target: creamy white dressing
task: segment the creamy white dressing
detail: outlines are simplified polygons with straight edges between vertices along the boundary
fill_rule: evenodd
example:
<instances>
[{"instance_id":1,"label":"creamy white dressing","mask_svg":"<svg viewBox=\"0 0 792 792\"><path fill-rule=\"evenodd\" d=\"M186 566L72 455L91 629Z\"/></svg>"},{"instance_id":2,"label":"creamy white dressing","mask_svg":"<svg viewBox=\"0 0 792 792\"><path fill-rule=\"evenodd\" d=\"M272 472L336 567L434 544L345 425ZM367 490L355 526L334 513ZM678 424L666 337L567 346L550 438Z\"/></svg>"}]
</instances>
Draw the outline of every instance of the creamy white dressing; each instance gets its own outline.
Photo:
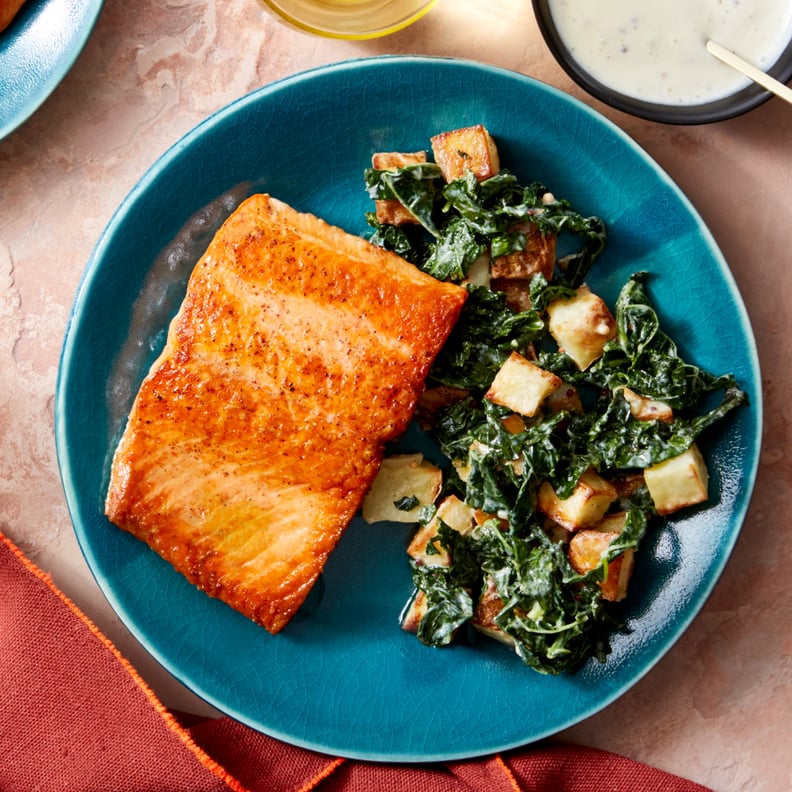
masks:
<instances>
[{"instance_id":1,"label":"creamy white dressing","mask_svg":"<svg viewBox=\"0 0 792 792\"><path fill-rule=\"evenodd\" d=\"M601 83L623 94L645 101L670 105L696 105L720 99L750 84L750 80L712 56L705 49L706 39L711 38L763 70L770 68L778 59L792 37L792 1L783 0L549 0L551 15L560 36L578 64Z\"/></svg>"}]
</instances>

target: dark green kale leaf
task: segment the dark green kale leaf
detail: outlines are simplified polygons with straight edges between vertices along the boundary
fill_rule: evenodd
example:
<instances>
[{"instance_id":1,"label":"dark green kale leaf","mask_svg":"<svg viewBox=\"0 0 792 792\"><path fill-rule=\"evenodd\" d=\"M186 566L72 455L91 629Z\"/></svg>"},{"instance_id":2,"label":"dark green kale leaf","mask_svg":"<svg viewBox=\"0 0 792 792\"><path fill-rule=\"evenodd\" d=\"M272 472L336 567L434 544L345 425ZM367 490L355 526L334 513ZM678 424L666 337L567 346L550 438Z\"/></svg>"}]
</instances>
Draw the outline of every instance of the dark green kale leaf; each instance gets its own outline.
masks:
<instances>
[{"instance_id":1,"label":"dark green kale leaf","mask_svg":"<svg viewBox=\"0 0 792 792\"><path fill-rule=\"evenodd\" d=\"M417 496L412 495L410 496L405 496L394 501L395 508L402 511L411 511L421 504Z\"/></svg>"},{"instance_id":2,"label":"dark green kale leaf","mask_svg":"<svg viewBox=\"0 0 792 792\"><path fill-rule=\"evenodd\" d=\"M716 376L682 359L673 340L661 330L659 318L649 299L645 286L647 272L637 272L631 276L621 291L616 306L617 336L605 346L603 356L584 372L580 372L566 356L550 352L541 352L539 364L578 386L591 385L599 391L598 399L585 417L574 417L570 431L576 433L575 442L570 444L569 457L586 458L591 466L597 469L644 468L681 454L694 442L705 429L718 421L734 408L747 403L747 395L737 385L732 375ZM636 420L622 392L626 386L642 396L663 401L676 411L673 422ZM723 389L722 399L716 406L699 414L705 394ZM571 490L565 486L562 497Z\"/></svg>"},{"instance_id":3,"label":"dark green kale leaf","mask_svg":"<svg viewBox=\"0 0 792 792\"><path fill-rule=\"evenodd\" d=\"M564 280L573 287L580 285L594 261L604 248L606 237L605 226L599 218L583 216L573 210L569 202L552 198L545 185L535 182L523 188L511 172L503 170L499 174L479 182L471 171L447 185L442 192L447 202L442 211L453 217L459 217L471 230L471 235L482 239L482 245L494 257L525 249L525 236L519 229L519 224L528 221L536 225L543 234L559 235L563 233L581 237L582 244L579 250L567 256L560 262Z\"/></svg>"},{"instance_id":4,"label":"dark green kale leaf","mask_svg":"<svg viewBox=\"0 0 792 792\"><path fill-rule=\"evenodd\" d=\"M565 545L552 541L535 519L518 531L504 530L499 520L489 520L465 538L441 523L437 541L452 554L453 564L449 567L434 567L413 563L413 580L417 588L425 593L428 607L419 630L419 638L428 645L441 646L451 642L459 629L472 615L473 601L470 593L493 584L504 605L495 618L495 624L514 641L516 652L527 665L542 673L555 674L576 669L591 656L603 662L609 651L608 632L616 624L600 595L599 583L606 575L608 563L626 550L636 548L646 529L647 513L636 507L628 513L624 531L611 545L600 567L584 575L578 574L569 563Z\"/></svg>"},{"instance_id":5,"label":"dark green kale leaf","mask_svg":"<svg viewBox=\"0 0 792 792\"><path fill-rule=\"evenodd\" d=\"M490 385L498 369L513 351L524 351L529 344L541 336L544 330L544 322L534 310L515 312L506 305L504 295L479 286L470 286L468 299L463 307L460 318L434 363L429 376L433 382L483 393Z\"/></svg>"},{"instance_id":6,"label":"dark green kale leaf","mask_svg":"<svg viewBox=\"0 0 792 792\"><path fill-rule=\"evenodd\" d=\"M481 431L481 427L486 424L486 415L484 411L484 405L478 400L472 397L468 397L453 404L443 410L440 414L432 433L438 441L442 451L447 458L453 460L462 460L466 458L471 445L476 439L476 435Z\"/></svg>"},{"instance_id":7,"label":"dark green kale leaf","mask_svg":"<svg viewBox=\"0 0 792 792\"><path fill-rule=\"evenodd\" d=\"M488 236L503 234L515 223L526 218L529 211L528 207L521 205L521 190L514 176L506 171L500 173L487 179L479 181L471 171L467 171L465 175L447 184L442 192L446 202L443 210L448 214L455 212L477 233Z\"/></svg>"},{"instance_id":8,"label":"dark green kale leaf","mask_svg":"<svg viewBox=\"0 0 792 792\"><path fill-rule=\"evenodd\" d=\"M421 263L421 268L439 280L450 281L460 281L465 278L472 264L486 251L486 247L467 222L459 218L454 218L444 226L442 234L437 241L427 246L427 256Z\"/></svg>"},{"instance_id":9,"label":"dark green kale leaf","mask_svg":"<svg viewBox=\"0 0 792 792\"><path fill-rule=\"evenodd\" d=\"M542 673L555 674L576 669L592 655L603 662L609 651L606 611L595 576L580 576L571 566L567 558L565 546L551 541L540 527L534 525L527 534L501 530L497 521L488 521L474 531L482 572L495 583L499 597L503 600L503 608L495 618L496 625L514 640L516 651L525 664Z\"/></svg>"},{"instance_id":10,"label":"dark green kale leaf","mask_svg":"<svg viewBox=\"0 0 792 792\"><path fill-rule=\"evenodd\" d=\"M379 170L371 168L365 170L364 177L368 193L373 199L398 200L433 237L440 237L440 232L436 225L434 215L444 183L439 166L434 163L410 164L395 170Z\"/></svg>"},{"instance_id":11,"label":"dark green kale leaf","mask_svg":"<svg viewBox=\"0 0 792 792\"><path fill-rule=\"evenodd\" d=\"M588 374L591 381L613 390L619 387L628 387L645 397L664 401L675 410L684 410L700 403L703 394L717 390L736 388L733 375L716 376L682 359L675 344L667 334L662 331L659 318L649 298L645 286L649 273L642 271L633 274L622 289L615 306L615 316L617 324L617 337L606 346L603 355L591 368Z\"/></svg>"},{"instance_id":12,"label":"dark green kale leaf","mask_svg":"<svg viewBox=\"0 0 792 792\"><path fill-rule=\"evenodd\" d=\"M456 583L453 568L418 565L413 560L413 581L416 589L424 593L427 601L427 607L419 623L417 637L424 644L437 647L448 645L456 636L458 629L473 617L473 601L470 592Z\"/></svg>"},{"instance_id":13,"label":"dark green kale leaf","mask_svg":"<svg viewBox=\"0 0 792 792\"><path fill-rule=\"evenodd\" d=\"M561 411L534 421L526 421L524 430L519 432L508 431L502 419L511 412L487 400L469 398L456 403L441 413L434 431L442 451L448 458L462 461L468 467L466 480L459 490L466 503L485 512L502 514L512 525L521 525L530 519L536 508L536 493L539 483L544 480L569 480L571 489L589 464L587 460L573 461L565 441L566 436L560 427L569 420L569 414Z\"/></svg>"},{"instance_id":14,"label":"dark green kale leaf","mask_svg":"<svg viewBox=\"0 0 792 792\"><path fill-rule=\"evenodd\" d=\"M370 242L395 253L418 267L425 257L426 243L417 231L417 227L411 225L397 226L380 223L376 218L376 214L372 212L366 215L367 222L374 230L369 238Z\"/></svg>"},{"instance_id":15,"label":"dark green kale leaf","mask_svg":"<svg viewBox=\"0 0 792 792\"><path fill-rule=\"evenodd\" d=\"M412 574L414 587L425 594L426 600L426 610L420 622L417 635L421 642L430 646L444 646L452 641L460 627L471 619L473 614L472 592L478 584L480 573L477 560L470 540L439 519L437 523L437 535L427 548L427 555L431 556L434 544L434 554L439 553L439 547L445 549L453 560L452 567L434 566L412 561Z\"/></svg>"},{"instance_id":16,"label":"dark green kale leaf","mask_svg":"<svg viewBox=\"0 0 792 792\"><path fill-rule=\"evenodd\" d=\"M722 402L714 409L701 415L689 418L677 415L672 422L638 420L632 416L629 405L620 390L615 392L607 408L591 426L589 437L589 450L592 461L596 461L598 467L614 469L645 468L681 454L688 449L704 429L716 422L732 409L745 403L746 396L739 388L733 386L727 389Z\"/></svg>"},{"instance_id":17,"label":"dark green kale leaf","mask_svg":"<svg viewBox=\"0 0 792 792\"><path fill-rule=\"evenodd\" d=\"M609 563L626 551L637 549L647 530L650 518L654 515L654 509L648 494L644 489L638 496L631 499L628 509L624 528L618 537L611 541L603 563ZM605 579L604 573L601 579Z\"/></svg>"},{"instance_id":18,"label":"dark green kale leaf","mask_svg":"<svg viewBox=\"0 0 792 792\"><path fill-rule=\"evenodd\" d=\"M540 272L533 277L530 286L530 300L532 308L538 312L544 311L547 307L549 303L556 299L567 299L571 298L576 294L575 289L562 279L554 280L551 284Z\"/></svg>"},{"instance_id":19,"label":"dark green kale leaf","mask_svg":"<svg viewBox=\"0 0 792 792\"><path fill-rule=\"evenodd\" d=\"M552 198L544 185L536 182L526 187L520 185L514 175L504 170L492 177L479 181L471 171L448 184L444 183L438 166L433 163L420 163L392 170L366 169L364 176L368 193L372 199L398 200L414 217L429 239L420 240L416 234L402 226L391 232L370 215L369 222L375 229L371 241L398 253L438 279L460 281L466 277L472 264L486 251L492 258L525 249L526 237L519 224L530 220L545 234L567 234L582 240L578 250L564 257L560 263L565 281L574 288L582 282L592 263L603 249L606 236L604 224L597 217L585 217L574 211L568 202Z\"/></svg>"}]
</instances>

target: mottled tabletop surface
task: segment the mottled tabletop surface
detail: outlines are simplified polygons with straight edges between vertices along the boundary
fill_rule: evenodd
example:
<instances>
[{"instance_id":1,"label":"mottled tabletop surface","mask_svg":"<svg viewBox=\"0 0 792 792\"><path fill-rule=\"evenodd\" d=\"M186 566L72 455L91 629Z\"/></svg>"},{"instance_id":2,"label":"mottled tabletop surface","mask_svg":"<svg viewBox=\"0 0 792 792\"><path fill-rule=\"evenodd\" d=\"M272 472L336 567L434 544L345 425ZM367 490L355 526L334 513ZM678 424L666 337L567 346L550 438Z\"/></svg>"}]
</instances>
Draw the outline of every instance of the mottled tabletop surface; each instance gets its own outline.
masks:
<instances>
[{"instance_id":1,"label":"mottled tabletop surface","mask_svg":"<svg viewBox=\"0 0 792 792\"><path fill-rule=\"evenodd\" d=\"M562 738L622 753L720 790L792 790L792 759L787 728L792 697L792 561L790 485L788 392L792 389L792 290L786 287L792 238L789 203L792 192L792 108L775 98L746 116L711 125L686 127L650 123L608 109L575 88L543 45L528 0L445 0L414 26L389 37L366 42L324 40L285 27L267 15L254 0L142 2L107 1L84 51L61 84L31 118L0 144L0 529L21 546L121 649L167 705L202 713L210 711L151 660L115 617L84 563L71 526L59 478L53 436L53 402L61 344L75 290L96 241L119 203L158 156L209 114L251 90L298 71L351 58L396 53L463 57L520 71L573 94L614 121L651 154L679 185L705 220L726 257L747 306L758 344L765 400L765 437L753 502L732 559L704 609L678 643L643 680L607 709L561 734Z\"/></svg>"}]
</instances>

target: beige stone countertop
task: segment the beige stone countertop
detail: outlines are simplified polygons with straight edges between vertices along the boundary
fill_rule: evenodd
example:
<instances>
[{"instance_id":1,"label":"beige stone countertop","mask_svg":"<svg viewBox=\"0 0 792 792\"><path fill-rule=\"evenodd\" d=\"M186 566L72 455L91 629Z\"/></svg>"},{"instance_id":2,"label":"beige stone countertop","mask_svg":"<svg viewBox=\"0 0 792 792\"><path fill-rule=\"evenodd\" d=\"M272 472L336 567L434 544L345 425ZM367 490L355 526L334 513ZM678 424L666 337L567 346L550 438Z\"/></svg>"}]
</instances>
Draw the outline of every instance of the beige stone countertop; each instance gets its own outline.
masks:
<instances>
[{"instance_id":1,"label":"beige stone countertop","mask_svg":"<svg viewBox=\"0 0 792 792\"><path fill-rule=\"evenodd\" d=\"M716 124L686 127L650 123L605 108L572 85L542 42L528 0L444 0L414 26L389 37L365 42L325 41L275 22L254 0L107 1L84 51L52 95L29 120L0 144L0 526L121 649L167 705L204 713L206 707L169 677L126 632L97 588L77 546L60 483L53 436L53 402L61 344L75 290L96 241L119 203L158 156L209 114L255 88L304 69L356 57L400 52L470 58L523 72L573 94L611 118L652 155L691 199L722 249L742 293L757 337L765 399L765 432L758 479L748 516L732 558L704 609L676 645L649 674L611 706L562 734L561 738L618 752L723 791L772 792L792 789L792 754L789 735L792 682L792 468L789 457L792 373L792 290L788 287L792 255L792 107L775 98L745 116Z\"/></svg>"}]
</instances>

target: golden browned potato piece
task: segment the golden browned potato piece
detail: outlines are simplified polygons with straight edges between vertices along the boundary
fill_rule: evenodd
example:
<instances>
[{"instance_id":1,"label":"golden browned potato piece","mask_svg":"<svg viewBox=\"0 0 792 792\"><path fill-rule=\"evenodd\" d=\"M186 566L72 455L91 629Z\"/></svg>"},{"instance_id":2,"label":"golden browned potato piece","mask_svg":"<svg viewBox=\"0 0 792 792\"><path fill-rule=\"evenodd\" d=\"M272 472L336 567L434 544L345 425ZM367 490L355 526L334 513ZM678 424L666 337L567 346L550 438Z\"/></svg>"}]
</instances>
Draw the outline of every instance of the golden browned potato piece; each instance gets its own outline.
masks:
<instances>
[{"instance_id":1,"label":"golden browned potato piece","mask_svg":"<svg viewBox=\"0 0 792 792\"><path fill-rule=\"evenodd\" d=\"M672 408L666 403L662 401L644 397L629 388L625 387L621 389L622 395L629 404L631 413L636 420L647 421L656 420L668 423L672 422L674 417Z\"/></svg>"},{"instance_id":2,"label":"golden browned potato piece","mask_svg":"<svg viewBox=\"0 0 792 792\"><path fill-rule=\"evenodd\" d=\"M492 291L500 292L504 293L506 305L514 311L519 312L527 311L532 308L532 303L530 297L530 279L506 278L491 278L490 285Z\"/></svg>"},{"instance_id":3,"label":"golden browned potato piece","mask_svg":"<svg viewBox=\"0 0 792 792\"><path fill-rule=\"evenodd\" d=\"M512 352L496 374L485 396L491 402L505 407L521 415L532 417L539 411L545 399L562 384L562 380L554 374L541 368L516 352Z\"/></svg>"},{"instance_id":4,"label":"golden browned potato piece","mask_svg":"<svg viewBox=\"0 0 792 792\"><path fill-rule=\"evenodd\" d=\"M560 350L569 356L573 360L580 370L584 370L601 356L605 344L617 334L616 322L605 302L598 296L592 293L586 285L582 285L571 298L559 298L550 303L547 309L548 317L548 330L557 343Z\"/></svg>"},{"instance_id":5,"label":"golden browned potato piece","mask_svg":"<svg viewBox=\"0 0 792 792\"><path fill-rule=\"evenodd\" d=\"M552 520L570 530L595 526L603 517L616 496L616 490L609 482L601 477L594 470L588 470L580 478L569 498L563 499L559 498L552 486L546 480L540 487L538 495L538 510Z\"/></svg>"},{"instance_id":6,"label":"golden browned potato piece","mask_svg":"<svg viewBox=\"0 0 792 792\"><path fill-rule=\"evenodd\" d=\"M679 455L647 468L643 471L645 482L658 514L666 515L685 507L705 502L708 498L708 489L709 475L706 462L700 450L694 442L686 451Z\"/></svg>"},{"instance_id":7,"label":"golden browned potato piece","mask_svg":"<svg viewBox=\"0 0 792 792\"><path fill-rule=\"evenodd\" d=\"M447 550L438 543L433 544L434 552L428 553L428 547L437 534L438 520L442 520L447 526L463 535L467 535L474 529L474 510L455 495L449 495L439 504L436 514L426 525L419 528L413 537L407 549L407 554L415 561L428 566L448 566L453 562Z\"/></svg>"},{"instance_id":8,"label":"golden browned potato piece","mask_svg":"<svg viewBox=\"0 0 792 792\"><path fill-rule=\"evenodd\" d=\"M443 475L441 470L423 458L422 453L393 455L384 460L363 502L361 515L366 522L371 523L386 521L408 523L418 522L421 507L432 505L440 493L442 487ZM399 508L396 504L404 498L415 499L416 505L407 510Z\"/></svg>"},{"instance_id":9,"label":"golden browned potato piece","mask_svg":"<svg viewBox=\"0 0 792 792\"><path fill-rule=\"evenodd\" d=\"M491 273L493 278L501 279L525 279L529 281L537 274L542 274L548 281L552 280L556 256L556 237L552 234L543 234L533 222L523 222L511 228L511 232L519 232L525 235L526 242L525 249L494 258L491 263Z\"/></svg>"},{"instance_id":10,"label":"golden browned potato piece","mask_svg":"<svg viewBox=\"0 0 792 792\"><path fill-rule=\"evenodd\" d=\"M499 154L493 138L484 126L477 125L441 133L431 138L431 145L435 160L440 168L446 182L450 182L464 175L466 171L471 170L478 180L483 180L497 174L500 170Z\"/></svg>"},{"instance_id":11,"label":"golden browned potato piece","mask_svg":"<svg viewBox=\"0 0 792 792\"><path fill-rule=\"evenodd\" d=\"M487 577L486 586L477 603L471 621L472 626L479 632L504 644L513 648L514 644L513 638L502 630L497 624L495 619L504 606L503 600L499 596L494 582L491 577Z\"/></svg>"},{"instance_id":12,"label":"golden browned potato piece","mask_svg":"<svg viewBox=\"0 0 792 792\"><path fill-rule=\"evenodd\" d=\"M412 594L401 616L401 628L408 632L417 633L419 629L421 620L428 610L428 602L425 593L419 589L415 589Z\"/></svg>"},{"instance_id":13,"label":"golden browned potato piece","mask_svg":"<svg viewBox=\"0 0 792 792\"><path fill-rule=\"evenodd\" d=\"M397 226L405 224L417 224L418 222L414 215L396 199L376 199L375 204L376 218L378 222ZM427 161L426 152L378 152L372 155L372 167L378 170L396 170L407 165L423 163Z\"/></svg>"},{"instance_id":14,"label":"golden browned potato piece","mask_svg":"<svg viewBox=\"0 0 792 792\"><path fill-rule=\"evenodd\" d=\"M584 574L598 567L611 542L620 535L620 531L612 531L592 529L578 531L570 540L568 552L570 563L577 572ZM608 563L606 579L600 583L603 598L610 601L619 601L625 598L634 562L634 552L630 549L621 554Z\"/></svg>"}]
</instances>

